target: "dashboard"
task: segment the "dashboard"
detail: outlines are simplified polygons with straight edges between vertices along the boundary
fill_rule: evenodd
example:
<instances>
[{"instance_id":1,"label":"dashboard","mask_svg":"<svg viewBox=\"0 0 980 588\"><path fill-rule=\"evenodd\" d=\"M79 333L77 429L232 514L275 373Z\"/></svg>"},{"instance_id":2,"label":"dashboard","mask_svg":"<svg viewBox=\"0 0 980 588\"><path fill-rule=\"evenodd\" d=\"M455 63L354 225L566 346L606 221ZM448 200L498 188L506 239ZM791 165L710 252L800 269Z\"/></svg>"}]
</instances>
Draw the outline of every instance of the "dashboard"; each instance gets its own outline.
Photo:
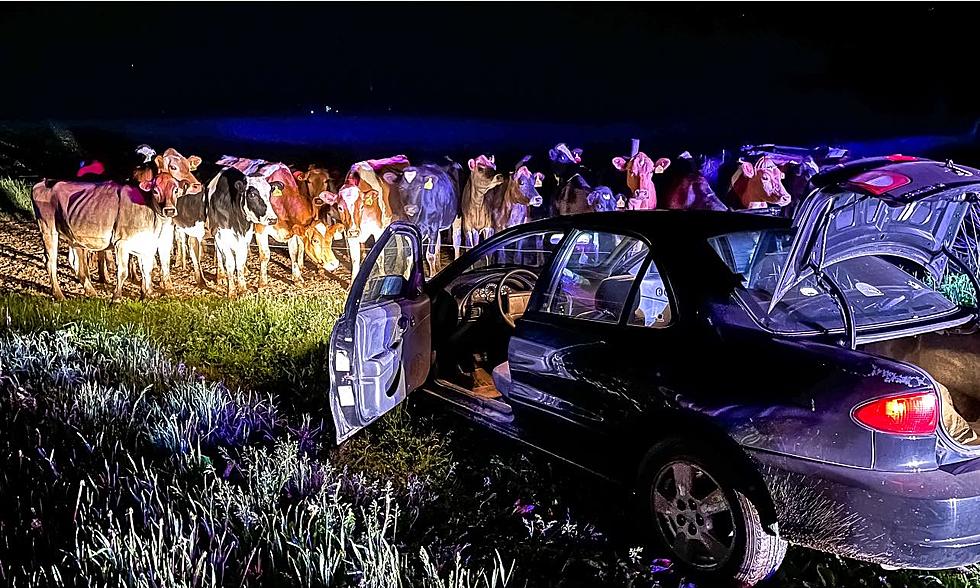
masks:
<instances>
[{"instance_id":1,"label":"dashboard","mask_svg":"<svg viewBox=\"0 0 980 588\"><path fill-rule=\"evenodd\" d=\"M516 275L509 278L498 293L499 282L506 272L514 268L509 267L469 273L460 276L449 288L451 294L457 300L460 320L471 321L479 318L490 308L496 313L498 296L502 294L507 295L513 293L526 293L531 291L534 285L527 275Z\"/></svg>"}]
</instances>

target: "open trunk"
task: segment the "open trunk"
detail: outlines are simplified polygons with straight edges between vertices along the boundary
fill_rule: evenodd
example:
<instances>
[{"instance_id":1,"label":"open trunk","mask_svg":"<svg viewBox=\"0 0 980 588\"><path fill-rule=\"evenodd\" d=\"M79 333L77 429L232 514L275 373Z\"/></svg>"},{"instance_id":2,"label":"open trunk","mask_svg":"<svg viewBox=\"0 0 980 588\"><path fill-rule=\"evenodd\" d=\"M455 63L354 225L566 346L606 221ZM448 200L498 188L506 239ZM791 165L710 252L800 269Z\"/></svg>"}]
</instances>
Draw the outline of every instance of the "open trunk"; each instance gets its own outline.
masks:
<instances>
[{"instance_id":1,"label":"open trunk","mask_svg":"<svg viewBox=\"0 0 980 588\"><path fill-rule=\"evenodd\" d=\"M860 350L918 366L928 372L939 385L942 408L942 425L948 436L959 444L980 450L980 332L966 334L933 332L916 336L878 342L860 346Z\"/></svg>"}]
</instances>

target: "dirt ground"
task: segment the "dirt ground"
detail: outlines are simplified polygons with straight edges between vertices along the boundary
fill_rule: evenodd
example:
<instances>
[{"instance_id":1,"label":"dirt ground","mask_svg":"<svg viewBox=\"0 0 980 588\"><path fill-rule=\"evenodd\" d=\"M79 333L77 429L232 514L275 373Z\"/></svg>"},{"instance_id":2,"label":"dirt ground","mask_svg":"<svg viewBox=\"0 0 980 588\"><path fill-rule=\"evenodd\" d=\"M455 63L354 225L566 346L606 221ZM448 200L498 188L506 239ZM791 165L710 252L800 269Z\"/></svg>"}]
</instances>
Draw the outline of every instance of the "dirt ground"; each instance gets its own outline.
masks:
<instances>
[{"instance_id":1,"label":"dirt ground","mask_svg":"<svg viewBox=\"0 0 980 588\"><path fill-rule=\"evenodd\" d=\"M0 291L50 296L50 283L45 266L43 249L36 224L31 220L0 213ZM322 272L308 263L303 270L304 284L294 285L291 278L290 262L286 245L273 242L269 267L269 284L261 291L265 293L297 293L346 297L350 281L350 265L346 245L342 242L335 243L335 252L343 265L333 273ZM186 269L181 269L174 258L171 272L174 289L165 295L160 288L159 267L155 267L153 274L154 296L189 297L205 295L224 296L226 291L223 285L215 285L214 247L210 242L206 242L203 264L207 288L203 290L196 285L189 259ZM63 292L70 298L84 296L81 286L68 264L67 248L59 244L59 278ZM247 263L247 283L250 291L257 292L259 264L257 250L253 242ZM115 284L115 277L113 273L106 284L93 282L99 298L111 299ZM139 283L131 279L124 287L124 297L132 299L141 298Z\"/></svg>"}]
</instances>

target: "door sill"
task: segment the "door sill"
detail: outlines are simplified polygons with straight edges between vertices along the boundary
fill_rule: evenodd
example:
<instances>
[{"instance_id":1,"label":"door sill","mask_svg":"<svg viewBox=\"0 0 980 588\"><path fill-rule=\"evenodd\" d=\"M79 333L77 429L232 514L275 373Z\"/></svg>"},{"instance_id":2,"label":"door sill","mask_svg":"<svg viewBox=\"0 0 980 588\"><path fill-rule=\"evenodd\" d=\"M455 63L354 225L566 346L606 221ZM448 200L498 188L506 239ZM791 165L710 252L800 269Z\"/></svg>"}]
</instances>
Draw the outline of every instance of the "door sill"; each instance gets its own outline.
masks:
<instances>
[{"instance_id":1,"label":"door sill","mask_svg":"<svg viewBox=\"0 0 980 588\"><path fill-rule=\"evenodd\" d=\"M438 397L470 412L476 413L500 423L509 423L513 421L513 413L511 405L503 400L486 398L475 394L465 388L445 380L437 378L426 390Z\"/></svg>"}]
</instances>

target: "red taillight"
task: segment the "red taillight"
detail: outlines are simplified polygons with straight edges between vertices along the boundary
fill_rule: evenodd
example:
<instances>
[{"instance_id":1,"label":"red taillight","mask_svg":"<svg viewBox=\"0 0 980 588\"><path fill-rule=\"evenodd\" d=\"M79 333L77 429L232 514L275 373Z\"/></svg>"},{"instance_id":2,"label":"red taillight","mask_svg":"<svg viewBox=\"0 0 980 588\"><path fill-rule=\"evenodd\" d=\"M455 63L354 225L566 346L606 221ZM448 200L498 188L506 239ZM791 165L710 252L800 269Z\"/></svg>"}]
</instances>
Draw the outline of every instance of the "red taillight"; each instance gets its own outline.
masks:
<instances>
[{"instance_id":1,"label":"red taillight","mask_svg":"<svg viewBox=\"0 0 980 588\"><path fill-rule=\"evenodd\" d=\"M894 154L886 156L886 159L893 162L902 162L917 161L918 159L917 157L900 154Z\"/></svg>"},{"instance_id":2,"label":"red taillight","mask_svg":"<svg viewBox=\"0 0 980 588\"><path fill-rule=\"evenodd\" d=\"M939 406L936 394L931 391L925 391L879 398L857 406L852 413L854 419L859 423L873 430L889 434L904 435L930 435L935 433L939 417Z\"/></svg>"},{"instance_id":3,"label":"red taillight","mask_svg":"<svg viewBox=\"0 0 980 588\"><path fill-rule=\"evenodd\" d=\"M876 170L863 173L851 179L850 183L858 186L877 196L884 194L891 190L911 183L911 179L905 175L894 172L882 170Z\"/></svg>"}]
</instances>

